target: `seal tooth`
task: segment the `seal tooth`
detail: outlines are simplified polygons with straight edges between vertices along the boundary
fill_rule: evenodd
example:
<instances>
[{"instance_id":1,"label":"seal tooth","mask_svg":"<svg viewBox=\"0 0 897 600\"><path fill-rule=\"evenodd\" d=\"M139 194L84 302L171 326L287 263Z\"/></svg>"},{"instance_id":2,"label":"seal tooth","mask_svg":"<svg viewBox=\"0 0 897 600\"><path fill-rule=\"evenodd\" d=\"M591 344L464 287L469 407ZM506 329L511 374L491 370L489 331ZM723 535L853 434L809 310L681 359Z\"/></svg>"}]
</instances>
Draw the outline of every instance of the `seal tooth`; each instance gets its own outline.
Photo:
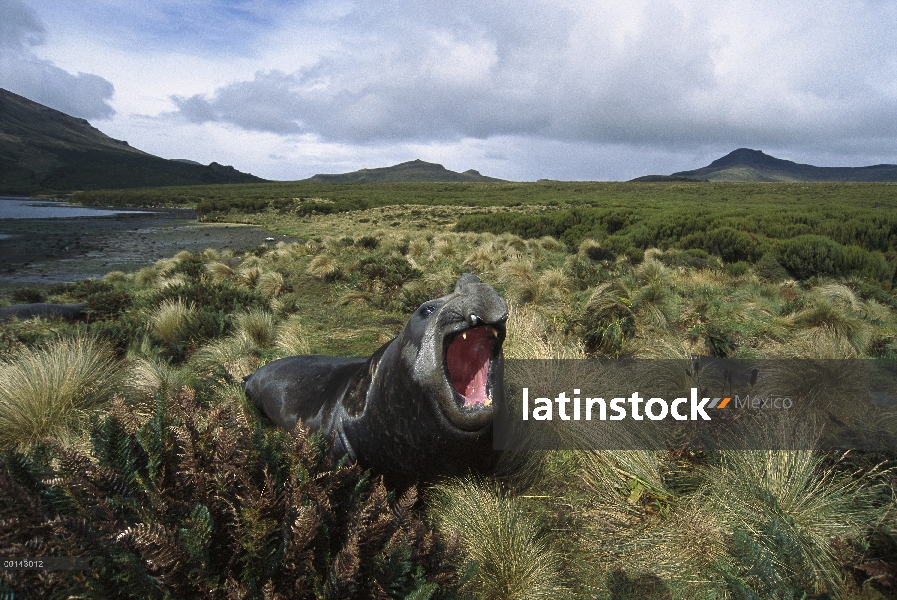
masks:
<instances>
[{"instance_id":1,"label":"seal tooth","mask_svg":"<svg viewBox=\"0 0 897 600\"><path fill-rule=\"evenodd\" d=\"M462 339L466 340L467 334L466 330L465 332L462 333Z\"/></svg>"},{"instance_id":2,"label":"seal tooth","mask_svg":"<svg viewBox=\"0 0 897 600\"><path fill-rule=\"evenodd\" d=\"M495 327L489 326L489 330L491 333L493 337L498 337L498 331Z\"/></svg>"},{"instance_id":3,"label":"seal tooth","mask_svg":"<svg viewBox=\"0 0 897 600\"><path fill-rule=\"evenodd\" d=\"M484 402L485 407L486 406L490 406L492 403L492 402L491 398L487 398Z\"/></svg>"}]
</instances>

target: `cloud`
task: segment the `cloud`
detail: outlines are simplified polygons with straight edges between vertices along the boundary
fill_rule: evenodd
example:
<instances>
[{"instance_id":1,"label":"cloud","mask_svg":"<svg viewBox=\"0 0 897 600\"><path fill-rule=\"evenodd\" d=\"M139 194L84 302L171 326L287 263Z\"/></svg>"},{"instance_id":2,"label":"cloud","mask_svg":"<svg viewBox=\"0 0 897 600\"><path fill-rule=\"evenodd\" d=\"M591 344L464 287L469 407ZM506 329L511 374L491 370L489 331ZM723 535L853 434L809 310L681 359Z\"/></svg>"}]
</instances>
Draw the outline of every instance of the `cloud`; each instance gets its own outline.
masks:
<instances>
[{"instance_id":1,"label":"cloud","mask_svg":"<svg viewBox=\"0 0 897 600\"><path fill-rule=\"evenodd\" d=\"M897 137L897 48L891 42L890 23L897 21L897 10L892 3L861 1L846 4L833 0L785 5L771 0L727 4L665 0L570 1L561 3L526 0L508 4L461 1L448 8L403 0L372 5L339 3L342 11L330 10L336 2L321 2L302 9L329 16L321 22L309 17L297 24L296 39L319 39L324 31L336 42L321 50L313 64L292 70L281 68L258 72L253 78L220 85L202 94L174 98L181 114L190 121L229 123L245 129L287 134L306 133L327 141L358 143L424 142L514 136L574 143L648 146L667 149L725 143L783 146L801 143L847 145L859 137L875 136L886 146Z\"/></svg>"},{"instance_id":2,"label":"cloud","mask_svg":"<svg viewBox=\"0 0 897 600\"><path fill-rule=\"evenodd\" d=\"M294 78L277 71L267 73L258 73L253 81L235 83L219 91L214 101L210 101L201 95L196 95L186 98L175 96L173 100L181 113L189 122L200 123L210 121L222 121L237 125L245 129L286 134L302 132L296 116L301 109L299 101L294 92L295 84Z\"/></svg>"},{"instance_id":3,"label":"cloud","mask_svg":"<svg viewBox=\"0 0 897 600\"><path fill-rule=\"evenodd\" d=\"M99 76L87 73L72 74L35 55L33 48L46 43L46 33L43 25L33 10L19 0L0 0L0 87L71 115L88 119L106 119L116 113L108 102L113 97L114 89L112 83Z\"/></svg>"},{"instance_id":4,"label":"cloud","mask_svg":"<svg viewBox=\"0 0 897 600\"><path fill-rule=\"evenodd\" d=\"M0 48L24 48L45 43L45 28L31 9L18 0L0 0L0 14L3 18L0 22Z\"/></svg>"}]
</instances>

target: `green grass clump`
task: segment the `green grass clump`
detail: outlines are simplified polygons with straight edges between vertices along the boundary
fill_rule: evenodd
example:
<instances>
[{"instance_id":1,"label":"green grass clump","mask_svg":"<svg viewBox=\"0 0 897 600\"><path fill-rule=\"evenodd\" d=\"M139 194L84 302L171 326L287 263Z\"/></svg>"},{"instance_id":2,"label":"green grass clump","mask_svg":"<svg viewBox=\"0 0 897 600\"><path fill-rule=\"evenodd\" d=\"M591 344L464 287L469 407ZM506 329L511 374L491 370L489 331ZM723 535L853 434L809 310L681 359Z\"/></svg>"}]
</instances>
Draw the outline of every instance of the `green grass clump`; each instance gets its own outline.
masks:
<instances>
[{"instance_id":1,"label":"green grass clump","mask_svg":"<svg viewBox=\"0 0 897 600\"><path fill-rule=\"evenodd\" d=\"M470 587L478 597L490 600L518 600L544 598L559 598L567 592L559 574L561 567L560 554L553 549L534 517L525 510L518 500L490 484L473 479L463 479L445 483L433 489L432 512L444 536L458 535L463 556L478 562L479 570Z\"/></svg>"},{"instance_id":2,"label":"green grass clump","mask_svg":"<svg viewBox=\"0 0 897 600\"><path fill-rule=\"evenodd\" d=\"M150 315L149 320L150 329L155 336L162 344L173 345L183 341L187 338L194 320L196 311L194 306L185 302L181 299L167 300L161 303L157 309Z\"/></svg>"},{"instance_id":3,"label":"green grass clump","mask_svg":"<svg viewBox=\"0 0 897 600\"><path fill-rule=\"evenodd\" d=\"M839 572L838 545L855 538L880 521L881 509L874 504L876 494L871 477L851 478L823 465L824 455L810 451L731 451L722 453L707 469L707 514L711 514L731 532L729 555L718 563L730 587L737 591L752 590L761 596L778 597L839 591L843 585Z\"/></svg>"},{"instance_id":4,"label":"green grass clump","mask_svg":"<svg viewBox=\"0 0 897 600\"><path fill-rule=\"evenodd\" d=\"M107 404L114 393L120 389L124 373L107 344L92 338L74 337L55 340L33 349L23 349L7 361L0 363L0 448L12 445L25 447L50 436L69 442L78 435L89 417Z\"/></svg>"}]
</instances>

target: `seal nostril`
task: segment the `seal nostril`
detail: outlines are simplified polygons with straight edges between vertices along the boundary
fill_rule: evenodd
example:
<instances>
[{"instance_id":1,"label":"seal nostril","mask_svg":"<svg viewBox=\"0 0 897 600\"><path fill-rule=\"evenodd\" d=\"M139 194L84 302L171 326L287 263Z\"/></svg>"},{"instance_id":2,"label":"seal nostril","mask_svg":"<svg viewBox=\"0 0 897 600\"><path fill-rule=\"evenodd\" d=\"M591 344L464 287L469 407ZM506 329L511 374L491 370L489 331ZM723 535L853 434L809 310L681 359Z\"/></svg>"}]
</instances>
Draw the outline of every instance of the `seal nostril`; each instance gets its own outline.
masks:
<instances>
[{"instance_id":1,"label":"seal nostril","mask_svg":"<svg viewBox=\"0 0 897 600\"><path fill-rule=\"evenodd\" d=\"M470 325L472 326L476 326L482 319L475 314L471 313L469 317Z\"/></svg>"}]
</instances>

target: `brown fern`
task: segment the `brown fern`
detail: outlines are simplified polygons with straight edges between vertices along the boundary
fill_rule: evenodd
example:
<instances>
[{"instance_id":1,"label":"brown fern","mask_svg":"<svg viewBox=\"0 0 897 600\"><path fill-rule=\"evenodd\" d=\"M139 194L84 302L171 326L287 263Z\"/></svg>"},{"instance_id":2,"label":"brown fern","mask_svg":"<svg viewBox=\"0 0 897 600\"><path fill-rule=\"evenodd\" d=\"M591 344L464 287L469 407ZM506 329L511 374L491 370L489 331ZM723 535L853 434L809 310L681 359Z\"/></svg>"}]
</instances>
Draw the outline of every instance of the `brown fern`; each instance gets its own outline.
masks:
<instances>
[{"instance_id":1,"label":"brown fern","mask_svg":"<svg viewBox=\"0 0 897 600\"><path fill-rule=\"evenodd\" d=\"M114 538L116 542L129 544L142 556L151 572L159 577L164 581L171 581L177 578L179 567L186 561L186 557L178 542L177 533L161 524L152 524L142 523L135 526L129 527L120 533Z\"/></svg>"}]
</instances>

